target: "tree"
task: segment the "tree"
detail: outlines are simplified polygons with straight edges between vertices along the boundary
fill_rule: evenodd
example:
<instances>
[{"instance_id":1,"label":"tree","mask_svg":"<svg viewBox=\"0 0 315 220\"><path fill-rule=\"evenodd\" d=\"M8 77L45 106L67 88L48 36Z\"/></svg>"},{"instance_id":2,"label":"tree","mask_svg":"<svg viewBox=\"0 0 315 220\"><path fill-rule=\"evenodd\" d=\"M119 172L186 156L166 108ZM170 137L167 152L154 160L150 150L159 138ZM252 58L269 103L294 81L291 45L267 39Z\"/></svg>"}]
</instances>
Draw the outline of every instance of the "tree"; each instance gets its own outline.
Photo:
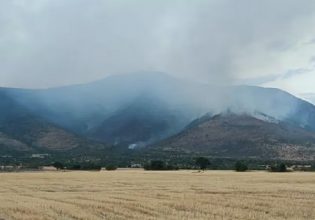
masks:
<instances>
[{"instance_id":1,"label":"tree","mask_svg":"<svg viewBox=\"0 0 315 220\"><path fill-rule=\"evenodd\" d=\"M69 168L67 165L67 169L72 170L80 170L81 169L81 165L77 164L71 164L73 165L69 165Z\"/></svg>"},{"instance_id":2,"label":"tree","mask_svg":"<svg viewBox=\"0 0 315 220\"><path fill-rule=\"evenodd\" d=\"M144 165L144 169L147 170L177 170L179 169L178 166L176 166L172 164L165 163L164 161L158 160L153 160L148 163Z\"/></svg>"},{"instance_id":3,"label":"tree","mask_svg":"<svg viewBox=\"0 0 315 220\"><path fill-rule=\"evenodd\" d=\"M54 162L53 165L57 170L64 169L64 165L60 162Z\"/></svg>"},{"instance_id":4,"label":"tree","mask_svg":"<svg viewBox=\"0 0 315 220\"><path fill-rule=\"evenodd\" d=\"M273 172L287 172L287 168L285 164L284 163L280 163L280 164L273 165L270 167L270 171Z\"/></svg>"},{"instance_id":5,"label":"tree","mask_svg":"<svg viewBox=\"0 0 315 220\"><path fill-rule=\"evenodd\" d=\"M287 168L285 164L283 163L282 162L279 166L278 170L280 171L278 172L286 172L287 170Z\"/></svg>"},{"instance_id":6,"label":"tree","mask_svg":"<svg viewBox=\"0 0 315 220\"><path fill-rule=\"evenodd\" d=\"M243 162L241 161L237 161L235 164L235 171L240 172L244 172L248 170L248 166Z\"/></svg>"},{"instance_id":7,"label":"tree","mask_svg":"<svg viewBox=\"0 0 315 220\"><path fill-rule=\"evenodd\" d=\"M201 170L205 170L210 164L210 162L207 158L203 157L199 157L195 159L196 166L198 166Z\"/></svg>"},{"instance_id":8,"label":"tree","mask_svg":"<svg viewBox=\"0 0 315 220\"><path fill-rule=\"evenodd\" d=\"M151 161L150 166L152 170L164 170L165 168L165 163L163 161L157 160L153 160L155 161Z\"/></svg>"},{"instance_id":9,"label":"tree","mask_svg":"<svg viewBox=\"0 0 315 220\"><path fill-rule=\"evenodd\" d=\"M108 165L104 168L108 171L112 171L117 169L118 168L114 165Z\"/></svg>"},{"instance_id":10,"label":"tree","mask_svg":"<svg viewBox=\"0 0 315 220\"><path fill-rule=\"evenodd\" d=\"M145 165L144 168L146 170L165 170L165 166L166 167L164 162L160 160L152 160L154 161L150 161L150 163Z\"/></svg>"}]
</instances>

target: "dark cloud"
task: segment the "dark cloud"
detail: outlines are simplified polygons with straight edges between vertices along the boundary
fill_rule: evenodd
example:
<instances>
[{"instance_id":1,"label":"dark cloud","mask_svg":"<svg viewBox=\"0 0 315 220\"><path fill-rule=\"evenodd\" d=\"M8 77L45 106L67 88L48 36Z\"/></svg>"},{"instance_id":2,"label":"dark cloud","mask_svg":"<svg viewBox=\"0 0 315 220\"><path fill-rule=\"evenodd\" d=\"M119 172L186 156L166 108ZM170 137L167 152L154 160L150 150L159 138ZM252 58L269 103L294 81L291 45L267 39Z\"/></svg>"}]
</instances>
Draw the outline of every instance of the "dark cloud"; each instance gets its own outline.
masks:
<instances>
[{"instance_id":1,"label":"dark cloud","mask_svg":"<svg viewBox=\"0 0 315 220\"><path fill-rule=\"evenodd\" d=\"M91 81L111 74L144 70L153 70L171 73L176 76L217 83L229 82L242 78L264 77L258 71L267 64L270 70L277 65L278 57L291 50L295 50L300 40L310 36L310 28L314 23L315 1L273 0L258 1L246 0L216 0L202 1L176 0L172 1L116 0L14 0L10 1L0 0L0 81L3 86L45 87ZM267 76L273 73L265 72Z\"/></svg>"}]
</instances>

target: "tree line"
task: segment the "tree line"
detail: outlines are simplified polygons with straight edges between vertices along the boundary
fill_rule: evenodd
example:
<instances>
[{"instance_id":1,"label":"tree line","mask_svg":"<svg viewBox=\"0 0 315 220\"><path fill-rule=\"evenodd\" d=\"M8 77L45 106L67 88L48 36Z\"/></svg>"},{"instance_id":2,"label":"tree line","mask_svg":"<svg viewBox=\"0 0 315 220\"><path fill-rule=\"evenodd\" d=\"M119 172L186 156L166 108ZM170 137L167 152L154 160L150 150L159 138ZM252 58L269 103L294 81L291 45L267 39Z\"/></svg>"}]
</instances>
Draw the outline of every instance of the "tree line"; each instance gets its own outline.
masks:
<instances>
[{"instance_id":1,"label":"tree line","mask_svg":"<svg viewBox=\"0 0 315 220\"><path fill-rule=\"evenodd\" d=\"M198 157L194 158L193 162L188 165L182 166L184 165L178 165L172 161L156 160L151 160L144 163L142 167L146 170L168 170L191 169L205 170L210 169L216 169L220 170L221 169L216 167L218 167L217 161L213 161L208 158L204 157ZM260 165L260 168L257 164L254 166L250 164L245 160L238 160L229 165L228 169L231 170L233 169L238 172L245 172L251 170L267 170L271 172L286 172L292 169L288 169L289 165L283 162L274 162L269 165ZM107 164L102 166L98 164L92 162L86 163L68 163L64 164L57 161L52 164L56 169L61 170L65 169L70 170L101 170L103 166L107 170L116 170L117 166L113 164ZM314 171L315 166L313 166L307 171Z\"/></svg>"},{"instance_id":2,"label":"tree line","mask_svg":"<svg viewBox=\"0 0 315 220\"><path fill-rule=\"evenodd\" d=\"M178 166L167 163L161 160L153 160L148 163L145 164L144 169L147 170L176 170L180 169ZM206 170L210 168L211 168L212 163L211 162L208 158L204 157L198 157L196 158L195 159L195 163L193 167L189 167L192 169ZM276 163L272 165L265 168L269 171L272 172L287 172L287 165L284 163ZM249 166L248 165L245 161L240 160L235 162L234 166L234 170L238 172L244 172L249 170Z\"/></svg>"}]
</instances>

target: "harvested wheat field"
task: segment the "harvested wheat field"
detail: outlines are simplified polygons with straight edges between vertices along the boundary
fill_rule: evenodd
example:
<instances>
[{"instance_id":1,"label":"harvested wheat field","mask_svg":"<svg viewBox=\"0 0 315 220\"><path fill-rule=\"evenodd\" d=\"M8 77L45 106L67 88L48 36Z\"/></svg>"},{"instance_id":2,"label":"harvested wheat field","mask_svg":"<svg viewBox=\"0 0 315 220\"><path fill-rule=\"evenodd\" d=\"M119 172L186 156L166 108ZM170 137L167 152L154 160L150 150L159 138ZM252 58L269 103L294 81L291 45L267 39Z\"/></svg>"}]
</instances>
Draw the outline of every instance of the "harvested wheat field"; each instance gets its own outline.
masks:
<instances>
[{"instance_id":1,"label":"harvested wheat field","mask_svg":"<svg viewBox=\"0 0 315 220\"><path fill-rule=\"evenodd\" d=\"M32 220L41 219L222 219L308 219L315 219L315 173L278 173L256 172L238 173L230 171L210 171L202 173L191 171L176 171L156 172L137 170L119 170L117 171L87 172L47 172L25 173L0 173L0 219L28 219Z\"/></svg>"}]
</instances>

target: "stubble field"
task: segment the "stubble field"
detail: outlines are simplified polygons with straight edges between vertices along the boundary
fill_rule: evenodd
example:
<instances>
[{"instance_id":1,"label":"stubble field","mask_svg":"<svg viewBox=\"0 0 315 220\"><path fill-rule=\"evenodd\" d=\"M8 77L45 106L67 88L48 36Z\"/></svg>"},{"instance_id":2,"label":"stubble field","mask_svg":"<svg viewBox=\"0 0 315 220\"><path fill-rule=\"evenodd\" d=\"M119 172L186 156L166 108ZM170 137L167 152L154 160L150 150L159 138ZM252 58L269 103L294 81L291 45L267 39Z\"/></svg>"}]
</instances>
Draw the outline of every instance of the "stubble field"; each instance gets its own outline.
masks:
<instances>
[{"instance_id":1,"label":"stubble field","mask_svg":"<svg viewBox=\"0 0 315 220\"><path fill-rule=\"evenodd\" d=\"M86 172L47 172L25 173L0 173L0 219L27 219L31 220L42 219L185 219L256 219L284 219L315 219L315 173L278 173L256 172L238 173L230 171L209 171L202 173L191 171L176 171L154 172L138 170L120 170L116 171Z\"/></svg>"}]
</instances>

